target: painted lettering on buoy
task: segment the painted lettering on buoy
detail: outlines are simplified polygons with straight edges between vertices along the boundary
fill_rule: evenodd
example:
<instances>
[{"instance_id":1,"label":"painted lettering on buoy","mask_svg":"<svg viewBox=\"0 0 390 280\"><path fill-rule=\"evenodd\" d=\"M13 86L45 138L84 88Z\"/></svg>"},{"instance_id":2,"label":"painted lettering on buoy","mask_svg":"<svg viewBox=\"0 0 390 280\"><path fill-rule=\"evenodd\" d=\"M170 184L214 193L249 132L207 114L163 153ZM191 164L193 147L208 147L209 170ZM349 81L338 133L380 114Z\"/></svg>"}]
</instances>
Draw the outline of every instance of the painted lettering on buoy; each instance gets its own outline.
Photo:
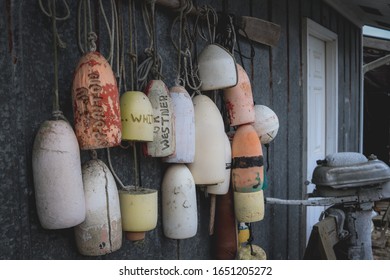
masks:
<instances>
[{"instance_id":1,"label":"painted lettering on buoy","mask_svg":"<svg viewBox=\"0 0 390 280\"><path fill-rule=\"evenodd\" d=\"M172 113L169 109L170 107L168 103L168 96L159 96L160 113L161 114L154 117L154 133L160 133L162 140L161 139L160 143L162 146L162 151L166 150L166 149L170 148L170 143L169 138L171 131L170 127L171 125L171 119L170 117Z\"/></svg>"},{"instance_id":2,"label":"painted lettering on buoy","mask_svg":"<svg viewBox=\"0 0 390 280\"><path fill-rule=\"evenodd\" d=\"M153 122L153 115L151 114L145 114L135 115L131 113L130 115L131 117L132 122L143 123L148 124L152 124Z\"/></svg>"},{"instance_id":3,"label":"painted lettering on buoy","mask_svg":"<svg viewBox=\"0 0 390 280\"><path fill-rule=\"evenodd\" d=\"M77 107L76 109L80 115L86 115L90 114L92 126L92 136L96 139L97 145L105 146L109 143L106 139L107 135L103 130L105 125L104 120L105 116L104 109L101 105L102 97L100 97L102 90L101 84L100 79L99 81L100 76L98 71L94 71L88 75L88 88L84 87L76 88L76 97Z\"/></svg>"},{"instance_id":4,"label":"painted lettering on buoy","mask_svg":"<svg viewBox=\"0 0 390 280\"><path fill-rule=\"evenodd\" d=\"M81 149L95 149L116 146L120 144L121 138L121 130L119 100L118 90L115 78L111 68L107 61L98 53L94 52L90 52L82 57L77 67L74 75L72 89L72 95L75 125L75 132Z\"/></svg>"}]
</instances>

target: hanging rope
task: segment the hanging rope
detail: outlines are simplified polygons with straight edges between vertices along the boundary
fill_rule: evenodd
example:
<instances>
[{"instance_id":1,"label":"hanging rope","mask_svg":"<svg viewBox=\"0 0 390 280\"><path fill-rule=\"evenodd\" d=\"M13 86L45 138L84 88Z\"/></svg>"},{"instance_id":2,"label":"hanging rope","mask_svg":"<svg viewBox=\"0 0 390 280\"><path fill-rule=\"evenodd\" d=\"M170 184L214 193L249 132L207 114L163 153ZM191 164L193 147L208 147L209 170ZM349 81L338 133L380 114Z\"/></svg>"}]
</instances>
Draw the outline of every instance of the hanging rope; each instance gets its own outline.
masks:
<instances>
[{"instance_id":1,"label":"hanging rope","mask_svg":"<svg viewBox=\"0 0 390 280\"><path fill-rule=\"evenodd\" d=\"M142 14L146 32L148 36L149 40L149 47L145 49L146 58L139 66L137 70L138 76L139 88L144 89L149 79L162 79L162 56L158 55L156 30L155 17L156 19L155 6L155 0L148 0L143 2L142 7Z\"/></svg>"},{"instance_id":2,"label":"hanging rope","mask_svg":"<svg viewBox=\"0 0 390 280\"><path fill-rule=\"evenodd\" d=\"M39 1L40 8L45 15L51 18L52 24L53 41L54 67L54 90L53 105L52 114L55 119L65 119L60 109L59 100L59 87L58 82L59 78L58 67L58 47L65 48L66 44L62 41L59 35L57 28L57 21L63 21L69 18L70 14L69 7L66 0L62 0L65 7L66 12L63 17L57 17L56 12L56 0L48 0L47 10L43 5L42 0Z\"/></svg>"}]
</instances>

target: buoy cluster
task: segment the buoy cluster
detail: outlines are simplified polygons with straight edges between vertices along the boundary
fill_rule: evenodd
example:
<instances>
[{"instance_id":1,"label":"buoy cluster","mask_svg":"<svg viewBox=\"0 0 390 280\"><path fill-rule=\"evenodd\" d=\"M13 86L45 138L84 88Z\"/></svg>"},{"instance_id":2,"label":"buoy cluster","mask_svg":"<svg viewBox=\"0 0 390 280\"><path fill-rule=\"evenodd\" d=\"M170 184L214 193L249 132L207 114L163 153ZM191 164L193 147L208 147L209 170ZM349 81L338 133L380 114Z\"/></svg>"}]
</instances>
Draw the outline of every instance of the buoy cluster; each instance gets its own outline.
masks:
<instances>
[{"instance_id":1,"label":"buoy cluster","mask_svg":"<svg viewBox=\"0 0 390 280\"><path fill-rule=\"evenodd\" d=\"M77 248L81 255L94 256L105 255L121 248L123 236L132 241L145 240L145 233L156 228L158 219L158 196L161 192L162 226L165 237L173 239L186 239L196 236L198 228L197 189L201 190L211 197L210 234L214 236L214 257L220 259L236 259L265 258L265 251L250 242L253 237L250 228L252 223L264 220L264 196L263 191L265 174L262 145L270 143L276 136L279 125L277 115L268 107L254 104L250 80L244 68L236 62L233 55L222 46L213 43L206 46L198 56L199 75L202 83L199 91L191 97L185 86L176 84L169 89L161 79L151 79L143 91L128 91L120 94L115 76L109 62L97 51L89 51L83 55L75 69L72 86L73 127L64 117L56 117L43 123L38 131L34 142L32 161L37 213L42 227L46 229L61 229L74 227ZM167 168L162 179L161 190L140 186L117 186L118 179L112 169L96 156L96 150L119 147L122 141L142 144L143 156L159 158ZM220 91L229 118L228 131L220 110L208 93ZM81 165L80 150L91 151L92 159Z\"/></svg>"}]
</instances>

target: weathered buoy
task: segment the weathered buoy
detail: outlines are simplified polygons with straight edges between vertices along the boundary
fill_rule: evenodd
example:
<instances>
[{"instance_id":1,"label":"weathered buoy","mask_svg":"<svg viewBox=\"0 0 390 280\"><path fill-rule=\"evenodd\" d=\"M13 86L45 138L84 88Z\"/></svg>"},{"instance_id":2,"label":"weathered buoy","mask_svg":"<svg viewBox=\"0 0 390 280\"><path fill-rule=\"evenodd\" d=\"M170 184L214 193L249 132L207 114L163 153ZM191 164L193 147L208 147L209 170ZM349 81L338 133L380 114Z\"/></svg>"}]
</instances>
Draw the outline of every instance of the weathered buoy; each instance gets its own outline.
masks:
<instances>
[{"instance_id":1,"label":"weathered buoy","mask_svg":"<svg viewBox=\"0 0 390 280\"><path fill-rule=\"evenodd\" d=\"M114 74L108 61L98 52L87 52L80 60L76 68L73 80L72 93L75 132L81 149L94 149L111 147L120 145L121 139L121 128L119 98L117 83Z\"/></svg>"},{"instance_id":2,"label":"weathered buoy","mask_svg":"<svg viewBox=\"0 0 390 280\"><path fill-rule=\"evenodd\" d=\"M164 175L162 183L162 217L163 231L165 236L172 239L183 239L190 238L196 235L198 222L197 213L196 188L194 180L192 175L188 168L185 164L174 164L169 166Z\"/></svg>"},{"instance_id":3,"label":"weathered buoy","mask_svg":"<svg viewBox=\"0 0 390 280\"><path fill-rule=\"evenodd\" d=\"M153 114L153 109L150 101L146 95L142 92L138 91L127 91L121 96L120 101L121 114L122 128L122 140L135 141L153 141L153 131L154 127Z\"/></svg>"},{"instance_id":4,"label":"weathered buoy","mask_svg":"<svg viewBox=\"0 0 390 280\"><path fill-rule=\"evenodd\" d=\"M230 184L231 172L231 163L232 159L231 154L231 144L227 135L226 133L225 135L225 145L224 143L225 151L225 179L223 182L213 185L208 185L207 187L207 191L209 194L222 195L226 194L228 192Z\"/></svg>"},{"instance_id":5,"label":"weathered buoy","mask_svg":"<svg viewBox=\"0 0 390 280\"><path fill-rule=\"evenodd\" d=\"M255 105L255 112L256 118L253 124L257 134L259 137L262 144L267 144L274 140L277 134L279 127L279 121L277 116L273 110L266 106L262 105Z\"/></svg>"},{"instance_id":6,"label":"weathered buoy","mask_svg":"<svg viewBox=\"0 0 390 280\"><path fill-rule=\"evenodd\" d=\"M154 134L153 141L144 144L144 153L146 156L159 157L165 157L171 155L175 150L175 143L173 105L168 88L162 80L151 80L146 87L145 92L149 99L153 109L154 121Z\"/></svg>"},{"instance_id":7,"label":"weathered buoy","mask_svg":"<svg viewBox=\"0 0 390 280\"><path fill-rule=\"evenodd\" d=\"M246 72L241 65L237 64L238 77L238 81L236 86L230 88L224 89L224 99L226 108L229 116L230 126L236 126L249 123L253 123L255 120L254 102L251 84L248 76Z\"/></svg>"},{"instance_id":8,"label":"weathered buoy","mask_svg":"<svg viewBox=\"0 0 390 280\"><path fill-rule=\"evenodd\" d=\"M195 125L194 106L192 100L190 96L184 87L180 86L175 86L170 89L170 94L172 99L174 116L175 118L175 150L173 154L167 157L163 158L163 161L170 163L190 163L194 161L195 153Z\"/></svg>"},{"instance_id":9,"label":"weathered buoy","mask_svg":"<svg viewBox=\"0 0 390 280\"><path fill-rule=\"evenodd\" d=\"M122 244L122 234L121 217L118 190L113 176L111 172L104 162L98 159L93 159L83 164L82 169L83 180L86 203L86 217L85 221L75 227L75 238L78 250L82 255L95 256L104 255L118 250Z\"/></svg>"},{"instance_id":10,"label":"weathered buoy","mask_svg":"<svg viewBox=\"0 0 390 280\"><path fill-rule=\"evenodd\" d=\"M192 174L197 185L205 185L221 183L225 181L225 139L226 135L224 129L224 125L222 117L215 103L206 95L198 95L193 98L193 102L195 111L195 155L194 162L187 165Z\"/></svg>"},{"instance_id":11,"label":"weathered buoy","mask_svg":"<svg viewBox=\"0 0 390 280\"><path fill-rule=\"evenodd\" d=\"M234 192L234 204L235 214L237 221L241 222L250 223L259 221L263 220L264 216L264 197L263 192L261 189L260 191L248 193Z\"/></svg>"},{"instance_id":12,"label":"weathered buoy","mask_svg":"<svg viewBox=\"0 0 390 280\"><path fill-rule=\"evenodd\" d=\"M260 247L254 244L250 245L249 244L245 246L240 248L239 248L236 259L239 260L267 260L266 252ZM271 271L266 271L266 273L270 272Z\"/></svg>"},{"instance_id":13,"label":"weathered buoy","mask_svg":"<svg viewBox=\"0 0 390 280\"><path fill-rule=\"evenodd\" d=\"M256 132L251 124L240 125L233 138L232 145L232 184L234 191L241 192L256 192L262 189L264 178L263 157L261 144Z\"/></svg>"},{"instance_id":14,"label":"weathered buoy","mask_svg":"<svg viewBox=\"0 0 390 280\"><path fill-rule=\"evenodd\" d=\"M84 221L86 213L80 158L80 151L76 136L72 128L69 123L63 120L48 120L41 124L34 141L32 155L32 164L36 203L37 211L40 222L43 228L48 229L59 229L72 227L77 225Z\"/></svg>"},{"instance_id":15,"label":"weathered buoy","mask_svg":"<svg viewBox=\"0 0 390 280\"><path fill-rule=\"evenodd\" d=\"M119 193L120 205L122 220L122 228L126 233L126 239L133 241L143 240L145 237L145 233L154 229L157 225L158 211L158 194L157 190L148 188L131 186L126 188L126 190L120 190Z\"/></svg>"},{"instance_id":16,"label":"weathered buoy","mask_svg":"<svg viewBox=\"0 0 390 280\"><path fill-rule=\"evenodd\" d=\"M230 187L228 193L221 195L216 195L216 203L215 218L214 233L212 237L212 255L214 259L221 260L234 260L237 252L237 225L235 217L234 208L233 193Z\"/></svg>"},{"instance_id":17,"label":"weathered buoy","mask_svg":"<svg viewBox=\"0 0 390 280\"><path fill-rule=\"evenodd\" d=\"M231 87L236 85L238 80L236 64L235 60L232 54L227 50L223 47L217 44L209 44L202 50L198 57L198 61L199 77L202 83L200 89L201 91L216 90Z\"/></svg>"}]
</instances>

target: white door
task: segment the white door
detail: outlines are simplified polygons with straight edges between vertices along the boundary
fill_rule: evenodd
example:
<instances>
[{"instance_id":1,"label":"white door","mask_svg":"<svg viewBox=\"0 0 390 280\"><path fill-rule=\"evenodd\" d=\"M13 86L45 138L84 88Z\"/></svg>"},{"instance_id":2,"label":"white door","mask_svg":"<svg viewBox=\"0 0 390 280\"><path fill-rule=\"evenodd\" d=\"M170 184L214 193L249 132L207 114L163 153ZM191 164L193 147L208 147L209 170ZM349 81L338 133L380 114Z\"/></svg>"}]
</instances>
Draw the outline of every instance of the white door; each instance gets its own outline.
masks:
<instances>
[{"instance_id":1,"label":"white door","mask_svg":"<svg viewBox=\"0 0 390 280\"><path fill-rule=\"evenodd\" d=\"M311 177L316 166L316 161L320 159L324 159L326 155L326 110L325 112L326 104L326 45L324 41L319 39L316 37L309 35L308 40L308 73L307 104L307 177L308 175L307 181L311 181ZM318 222L319 217L324 208L325 207L315 207L311 206L307 208L307 241L310 236L311 230L314 224ZM307 186L307 193L312 193L315 185L311 184Z\"/></svg>"},{"instance_id":2,"label":"white door","mask_svg":"<svg viewBox=\"0 0 390 280\"><path fill-rule=\"evenodd\" d=\"M305 180L311 182L313 171L316 166L316 161L320 159L324 159L326 155L337 152L338 134L338 72L337 35L328 29L305 17L304 22L303 39L304 57L304 83L306 92L304 96L305 120L305 126L304 135L306 139L306 145L304 151L303 171L305 174ZM313 225L318 222L319 218L325 207L316 207L308 206L306 209L306 243L309 239ZM315 186L311 184L307 186L307 193L312 193Z\"/></svg>"}]
</instances>

